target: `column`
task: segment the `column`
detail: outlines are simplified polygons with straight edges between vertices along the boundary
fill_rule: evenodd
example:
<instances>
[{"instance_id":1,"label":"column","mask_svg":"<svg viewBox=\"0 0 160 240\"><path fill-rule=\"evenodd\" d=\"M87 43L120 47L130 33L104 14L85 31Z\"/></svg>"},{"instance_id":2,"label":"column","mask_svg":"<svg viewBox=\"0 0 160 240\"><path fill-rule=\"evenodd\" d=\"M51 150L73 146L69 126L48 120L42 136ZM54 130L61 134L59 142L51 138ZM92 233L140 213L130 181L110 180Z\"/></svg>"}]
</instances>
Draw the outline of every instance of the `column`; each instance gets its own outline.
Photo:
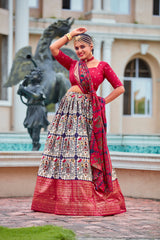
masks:
<instances>
[{"instance_id":1,"label":"column","mask_svg":"<svg viewBox=\"0 0 160 240\"><path fill-rule=\"evenodd\" d=\"M107 12L108 13L112 12L111 11L110 2L110 0L103 0L103 10Z\"/></svg>"},{"instance_id":2,"label":"column","mask_svg":"<svg viewBox=\"0 0 160 240\"><path fill-rule=\"evenodd\" d=\"M15 53L21 48L29 45L29 9L28 0L16 0L15 13ZM24 119L26 115L26 106L21 102L20 97L17 93L18 86L17 84L14 88L14 131L23 131L25 130L23 124Z\"/></svg>"},{"instance_id":3,"label":"column","mask_svg":"<svg viewBox=\"0 0 160 240\"><path fill-rule=\"evenodd\" d=\"M100 11L101 9L101 0L93 0L93 10L96 11Z\"/></svg>"},{"instance_id":4,"label":"column","mask_svg":"<svg viewBox=\"0 0 160 240\"><path fill-rule=\"evenodd\" d=\"M101 60L101 46L102 40L99 38L95 37L94 42L94 56L97 60ZM97 95L100 96L101 95L100 86L97 91Z\"/></svg>"},{"instance_id":5,"label":"column","mask_svg":"<svg viewBox=\"0 0 160 240\"><path fill-rule=\"evenodd\" d=\"M112 44L114 40L113 38L106 38L108 39L104 40L103 45L103 61L108 62L106 63L111 64L111 58L112 48ZM109 95L111 91L111 87L109 83L105 80L102 85L102 97L104 97L104 98L108 95ZM106 106L106 110L107 126L107 132L110 132L110 104L107 104Z\"/></svg>"},{"instance_id":6,"label":"column","mask_svg":"<svg viewBox=\"0 0 160 240\"><path fill-rule=\"evenodd\" d=\"M13 44L13 0L9 0L8 4L9 12L9 27L8 42L8 77L12 66L12 60ZM8 97L9 105L13 106L12 105L12 89L11 86L8 90Z\"/></svg>"}]
</instances>

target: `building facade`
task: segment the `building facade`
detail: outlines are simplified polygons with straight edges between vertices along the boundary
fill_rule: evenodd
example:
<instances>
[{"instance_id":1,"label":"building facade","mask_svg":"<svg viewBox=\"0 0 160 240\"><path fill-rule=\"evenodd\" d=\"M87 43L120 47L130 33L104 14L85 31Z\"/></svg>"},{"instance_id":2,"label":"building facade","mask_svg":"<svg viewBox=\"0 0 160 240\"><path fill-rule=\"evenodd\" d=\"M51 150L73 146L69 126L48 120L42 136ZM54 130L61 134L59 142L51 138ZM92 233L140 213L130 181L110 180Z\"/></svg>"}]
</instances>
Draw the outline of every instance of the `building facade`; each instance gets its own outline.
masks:
<instances>
[{"instance_id":1,"label":"building facade","mask_svg":"<svg viewBox=\"0 0 160 240\"><path fill-rule=\"evenodd\" d=\"M32 52L34 53L39 39L44 29L53 22L59 19L65 19L72 16L75 20L72 29L77 27L84 26L88 29L88 33L94 38L94 54L95 58L108 62L122 81L126 89L125 94L106 106L106 111L108 123L108 131L112 134L160 134L160 112L159 108L160 102L160 0L75 0L22 0L10 0L6 1L0 1L0 20L4 22L0 27L0 54L1 58L0 65L0 132L19 131L26 131L23 127L23 122L25 115L25 106L21 103L18 95L16 94L17 86L7 89L3 87L11 68L13 59L16 53L20 48L28 45L32 46ZM106 79L98 90L98 94L104 97L112 90ZM69 43L67 47L73 49L73 44Z\"/></svg>"}]
</instances>

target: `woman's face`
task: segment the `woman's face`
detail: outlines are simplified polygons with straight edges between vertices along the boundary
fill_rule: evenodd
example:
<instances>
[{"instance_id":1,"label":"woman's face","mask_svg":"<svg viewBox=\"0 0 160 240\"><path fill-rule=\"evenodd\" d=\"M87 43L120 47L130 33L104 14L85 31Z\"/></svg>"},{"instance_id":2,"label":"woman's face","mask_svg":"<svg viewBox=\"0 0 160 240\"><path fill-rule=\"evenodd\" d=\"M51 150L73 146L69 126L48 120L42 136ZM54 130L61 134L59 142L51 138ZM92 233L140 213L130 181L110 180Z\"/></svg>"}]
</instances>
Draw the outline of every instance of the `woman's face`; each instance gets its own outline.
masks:
<instances>
[{"instance_id":1,"label":"woman's face","mask_svg":"<svg viewBox=\"0 0 160 240\"><path fill-rule=\"evenodd\" d=\"M92 54L93 44L89 44L84 42L85 41L75 41L74 43L74 47L77 55L78 57L78 58L83 60L91 58Z\"/></svg>"}]
</instances>

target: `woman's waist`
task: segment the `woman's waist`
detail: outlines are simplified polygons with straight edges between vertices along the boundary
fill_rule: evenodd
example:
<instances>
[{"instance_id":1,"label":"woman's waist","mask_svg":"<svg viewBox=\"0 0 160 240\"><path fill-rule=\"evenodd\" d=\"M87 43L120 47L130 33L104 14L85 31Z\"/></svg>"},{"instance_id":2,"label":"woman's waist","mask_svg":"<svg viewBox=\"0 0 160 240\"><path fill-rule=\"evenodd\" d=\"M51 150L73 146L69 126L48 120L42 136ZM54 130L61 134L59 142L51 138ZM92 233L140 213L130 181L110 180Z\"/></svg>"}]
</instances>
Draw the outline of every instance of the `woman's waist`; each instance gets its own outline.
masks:
<instances>
[{"instance_id":1,"label":"woman's waist","mask_svg":"<svg viewBox=\"0 0 160 240\"><path fill-rule=\"evenodd\" d=\"M75 85L70 88L68 90L66 94L67 95L71 95L71 97L73 93L75 96L75 94L79 97L83 96L88 98L91 99L91 95L92 94L88 93L87 94L82 92L82 91L78 85Z\"/></svg>"},{"instance_id":2,"label":"woman's waist","mask_svg":"<svg viewBox=\"0 0 160 240\"><path fill-rule=\"evenodd\" d=\"M83 93L81 89L78 85L74 85L70 87L67 92L74 92L79 93Z\"/></svg>"}]
</instances>

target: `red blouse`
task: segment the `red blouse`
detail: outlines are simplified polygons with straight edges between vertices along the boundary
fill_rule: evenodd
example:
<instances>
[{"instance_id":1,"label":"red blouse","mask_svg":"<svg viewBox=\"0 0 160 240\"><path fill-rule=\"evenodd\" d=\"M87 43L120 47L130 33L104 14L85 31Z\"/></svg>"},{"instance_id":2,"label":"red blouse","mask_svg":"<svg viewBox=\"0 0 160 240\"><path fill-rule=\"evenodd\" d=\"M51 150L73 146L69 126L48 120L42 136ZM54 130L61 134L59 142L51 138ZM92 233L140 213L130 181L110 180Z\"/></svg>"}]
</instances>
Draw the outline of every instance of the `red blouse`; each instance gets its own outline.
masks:
<instances>
[{"instance_id":1,"label":"red blouse","mask_svg":"<svg viewBox=\"0 0 160 240\"><path fill-rule=\"evenodd\" d=\"M112 69L109 64L103 61L100 61L97 67L93 67L89 68L89 70L93 83L95 91L97 91L97 90L99 86L104 80L105 78L109 81L113 88L116 88L123 85L115 73ZM75 65L77 62L77 60L74 60L60 50L59 49L59 54L56 56L53 57L63 66L68 70L69 70L69 75L70 81L72 86L77 85L78 85L74 74L74 69Z\"/></svg>"}]
</instances>

